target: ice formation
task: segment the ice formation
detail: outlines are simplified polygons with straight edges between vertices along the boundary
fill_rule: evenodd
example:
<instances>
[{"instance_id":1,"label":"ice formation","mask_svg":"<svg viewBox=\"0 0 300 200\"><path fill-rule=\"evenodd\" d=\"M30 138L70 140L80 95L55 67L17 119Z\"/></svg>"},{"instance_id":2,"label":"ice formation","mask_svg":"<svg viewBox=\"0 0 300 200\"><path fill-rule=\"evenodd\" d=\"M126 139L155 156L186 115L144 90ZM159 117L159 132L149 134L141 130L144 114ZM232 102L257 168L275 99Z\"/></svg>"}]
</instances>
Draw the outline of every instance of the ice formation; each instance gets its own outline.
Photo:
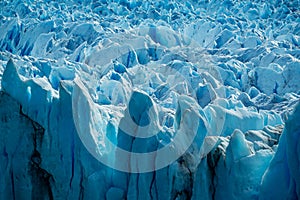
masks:
<instances>
[{"instance_id":1,"label":"ice formation","mask_svg":"<svg viewBox=\"0 0 300 200\"><path fill-rule=\"evenodd\" d=\"M66 1L0 0L0 152L0 199L296 199L300 198L300 122L300 92L300 9L299 1L216 1L146 1L126 0L106 1L78 0Z\"/></svg>"}]
</instances>

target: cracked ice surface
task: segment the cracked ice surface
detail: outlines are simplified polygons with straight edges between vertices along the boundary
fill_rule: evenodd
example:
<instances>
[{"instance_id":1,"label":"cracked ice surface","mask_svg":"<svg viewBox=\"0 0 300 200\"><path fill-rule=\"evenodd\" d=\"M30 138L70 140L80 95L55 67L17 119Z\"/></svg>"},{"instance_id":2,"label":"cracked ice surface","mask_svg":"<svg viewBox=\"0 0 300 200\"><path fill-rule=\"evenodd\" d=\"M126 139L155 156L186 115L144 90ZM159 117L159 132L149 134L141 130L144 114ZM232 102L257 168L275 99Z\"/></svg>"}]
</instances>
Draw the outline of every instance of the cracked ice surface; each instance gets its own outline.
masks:
<instances>
[{"instance_id":1,"label":"cracked ice surface","mask_svg":"<svg viewBox=\"0 0 300 200\"><path fill-rule=\"evenodd\" d=\"M296 105L299 100L300 50L299 1L239 2L231 1L215 2L158 1L154 2L132 1L75 1L60 2L23 0L19 1L0 1L0 71L1 89L4 93L1 98L0 148L2 152L1 157L0 199L20 198L89 199L238 199L299 198L299 185L298 181L299 168L297 143L299 136ZM283 185L281 194L273 193L274 183ZM18 113L26 119L14 116L9 113ZM18 165L15 156L23 163ZM17 138L25 142L17 142Z\"/></svg>"}]
</instances>

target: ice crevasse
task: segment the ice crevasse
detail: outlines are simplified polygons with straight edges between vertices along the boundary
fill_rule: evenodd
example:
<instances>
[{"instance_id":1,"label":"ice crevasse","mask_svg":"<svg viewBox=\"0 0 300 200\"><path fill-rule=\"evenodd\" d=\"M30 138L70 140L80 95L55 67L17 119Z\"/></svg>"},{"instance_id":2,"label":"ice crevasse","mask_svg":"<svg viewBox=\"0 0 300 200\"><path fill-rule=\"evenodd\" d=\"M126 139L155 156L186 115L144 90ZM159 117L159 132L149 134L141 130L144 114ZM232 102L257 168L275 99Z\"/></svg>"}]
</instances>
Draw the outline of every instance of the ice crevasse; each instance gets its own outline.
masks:
<instances>
[{"instance_id":1,"label":"ice crevasse","mask_svg":"<svg viewBox=\"0 0 300 200\"><path fill-rule=\"evenodd\" d=\"M0 13L0 78L1 82L0 105L0 199L296 199L300 197L299 132L299 76L300 72L299 49L299 13L297 1L284 2L236 2L232 1L216 2L192 2L92 1L87 0L69 3L19 1L15 2L4 1L0 3L3 8Z\"/></svg>"}]
</instances>

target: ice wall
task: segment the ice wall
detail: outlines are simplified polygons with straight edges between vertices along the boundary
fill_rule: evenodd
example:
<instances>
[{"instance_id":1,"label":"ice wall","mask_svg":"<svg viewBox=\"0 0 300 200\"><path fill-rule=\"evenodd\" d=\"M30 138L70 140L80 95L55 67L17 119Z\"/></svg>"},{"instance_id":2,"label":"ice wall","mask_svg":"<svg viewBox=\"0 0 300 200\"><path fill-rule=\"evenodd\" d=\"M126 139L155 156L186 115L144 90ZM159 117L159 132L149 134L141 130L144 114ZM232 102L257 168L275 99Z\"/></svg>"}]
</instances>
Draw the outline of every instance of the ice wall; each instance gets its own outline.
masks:
<instances>
[{"instance_id":1,"label":"ice wall","mask_svg":"<svg viewBox=\"0 0 300 200\"><path fill-rule=\"evenodd\" d=\"M300 194L299 169L299 130L300 104L298 104L294 111L291 115L286 123L285 128L281 137L278 149L270 165L265 173L263 177L261 190L260 199L284 199L282 198L298 199ZM280 188L280 190L274 190L274 188Z\"/></svg>"},{"instance_id":2,"label":"ice wall","mask_svg":"<svg viewBox=\"0 0 300 200\"><path fill-rule=\"evenodd\" d=\"M298 129L299 92L300 83L298 78L300 73L299 48L299 1L238 2L228 1L219 2L153 1L72 1L68 2L34 1L2 1L0 3L0 78L1 82L0 109L0 199L208 199L244 199L297 198L299 194ZM164 147L171 147L167 154L151 154L147 157L137 157L142 153L164 151ZM281 190L273 190L280 182ZM126 155L121 149L131 153Z\"/></svg>"}]
</instances>

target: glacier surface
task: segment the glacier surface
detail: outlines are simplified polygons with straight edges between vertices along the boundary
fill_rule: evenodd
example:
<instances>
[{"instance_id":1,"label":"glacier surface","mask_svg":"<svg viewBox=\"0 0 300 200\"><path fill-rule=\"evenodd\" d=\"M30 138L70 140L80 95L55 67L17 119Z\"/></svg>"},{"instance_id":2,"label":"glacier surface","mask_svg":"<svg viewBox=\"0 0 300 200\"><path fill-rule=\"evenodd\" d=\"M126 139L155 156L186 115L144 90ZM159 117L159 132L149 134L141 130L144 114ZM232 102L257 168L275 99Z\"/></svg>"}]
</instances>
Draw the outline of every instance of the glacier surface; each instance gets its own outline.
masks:
<instances>
[{"instance_id":1,"label":"glacier surface","mask_svg":"<svg viewBox=\"0 0 300 200\"><path fill-rule=\"evenodd\" d=\"M300 4L298 0L288 1L271 0L267 2L255 1L192 1L80 0L65 1L1 0L0 5L0 138L0 199L189 199L300 199L300 106L299 102L300 94Z\"/></svg>"}]
</instances>

